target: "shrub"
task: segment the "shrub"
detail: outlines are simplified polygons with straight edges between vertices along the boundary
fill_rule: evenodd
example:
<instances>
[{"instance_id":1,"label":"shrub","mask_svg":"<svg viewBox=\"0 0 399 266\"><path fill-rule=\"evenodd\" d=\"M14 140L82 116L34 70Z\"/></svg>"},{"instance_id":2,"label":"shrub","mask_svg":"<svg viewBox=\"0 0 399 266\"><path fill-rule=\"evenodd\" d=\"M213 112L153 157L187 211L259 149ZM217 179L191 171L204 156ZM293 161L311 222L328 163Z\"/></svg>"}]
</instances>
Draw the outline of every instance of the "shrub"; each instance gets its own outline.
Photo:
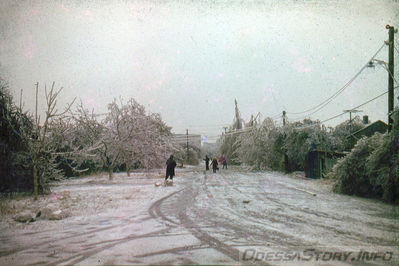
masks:
<instances>
[{"instance_id":1,"label":"shrub","mask_svg":"<svg viewBox=\"0 0 399 266\"><path fill-rule=\"evenodd\" d=\"M330 176L336 180L334 190L338 192L350 195L356 195L360 196L381 198L385 201L390 202L396 202L399 198L399 113L397 108L393 116L394 122L392 131L384 134L377 133L369 138L363 138L358 141L352 150L347 156L343 158L334 166Z\"/></svg>"},{"instance_id":2,"label":"shrub","mask_svg":"<svg viewBox=\"0 0 399 266\"><path fill-rule=\"evenodd\" d=\"M370 196L373 189L373 187L366 172L367 159L370 154L371 146L367 138L361 138L357 143L350 153L346 156L338 161L336 165L333 168L332 173L332 177L336 179L336 182L334 186L334 191L350 195L366 196Z\"/></svg>"},{"instance_id":3,"label":"shrub","mask_svg":"<svg viewBox=\"0 0 399 266\"><path fill-rule=\"evenodd\" d=\"M22 130L27 130L31 129L32 124L28 116L13 104L11 95L8 90L7 84L2 80L0 78L0 192L11 192L30 191L33 185L32 176L32 162L26 146L21 136Z\"/></svg>"}]
</instances>

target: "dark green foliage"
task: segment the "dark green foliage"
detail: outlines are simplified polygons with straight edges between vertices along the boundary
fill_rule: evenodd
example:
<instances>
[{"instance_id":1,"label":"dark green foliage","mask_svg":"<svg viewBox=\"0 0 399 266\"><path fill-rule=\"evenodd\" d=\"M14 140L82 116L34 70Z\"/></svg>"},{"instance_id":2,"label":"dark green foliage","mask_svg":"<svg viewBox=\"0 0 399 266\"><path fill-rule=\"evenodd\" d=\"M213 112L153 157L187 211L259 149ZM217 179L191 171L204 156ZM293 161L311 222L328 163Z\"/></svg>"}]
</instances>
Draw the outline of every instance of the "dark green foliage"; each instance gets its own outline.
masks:
<instances>
[{"instance_id":1,"label":"dark green foliage","mask_svg":"<svg viewBox=\"0 0 399 266\"><path fill-rule=\"evenodd\" d=\"M333 170L334 176L338 177L334 187L334 191L339 192L350 195L367 196L372 194L372 186L366 172L367 159L369 155L371 147L369 141L365 138L359 140L353 149L352 152L342 159L334 166Z\"/></svg>"},{"instance_id":2,"label":"dark green foliage","mask_svg":"<svg viewBox=\"0 0 399 266\"><path fill-rule=\"evenodd\" d=\"M393 130L389 133L382 134L376 133L372 137L360 139L349 154L338 162L334 167L330 176L336 180L334 191L350 195L354 194L360 196L381 198L385 201L390 202L397 202L399 198L399 113L397 108L393 116L394 122Z\"/></svg>"},{"instance_id":3,"label":"dark green foliage","mask_svg":"<svg viewBox=\"0 0 399 266\"><path fill-rule=\"evenodd\" d=\"M32 190L33 183L32 178L32 162L25 142L22 137L22 130L28 130L32 128L32 124L31 121L27 115L23 113L13 104L11 96L4 81L0 80L0 192L24 191L28 191Z\"/></svg>"},{"instance_id":4,"label":"dark green foliage","mask_svg":"<svg viewBox=\"0 0 399 266\"><path fill-rule=\"evenodd\" d=\"M309 130L305 129L292 129L287 136L283 147L285 148L288 158L289 170L293 171L298 170L303 170L305 167L305 158L307 153L310 149L308 142L308 138L310 137Z\"/></svg>"}]
</instances>

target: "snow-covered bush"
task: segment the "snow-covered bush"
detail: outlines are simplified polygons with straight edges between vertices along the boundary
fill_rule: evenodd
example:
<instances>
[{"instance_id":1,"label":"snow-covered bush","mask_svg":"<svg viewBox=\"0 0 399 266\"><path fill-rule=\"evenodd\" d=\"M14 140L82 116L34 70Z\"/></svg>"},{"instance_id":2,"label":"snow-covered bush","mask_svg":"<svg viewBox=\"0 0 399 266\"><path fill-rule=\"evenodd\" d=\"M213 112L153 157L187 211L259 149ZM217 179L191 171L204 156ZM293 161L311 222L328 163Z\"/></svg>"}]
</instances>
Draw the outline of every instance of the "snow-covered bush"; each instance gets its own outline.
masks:
<instances>
[{"instance_id":1,"label":"snow-covered bush","mask_svg":"<svg viewBox=\"0 0 399 266\"><path fill-rule=\"evenodd\" d=\"M237 133L224 136L221 141L220 154L226 154L230 161L247 165L254 169L268 169L289 171L304 170L305 166L305 157L311 148L317 149L331 150L332 146L332 137L326 130L322 129L317 121L306 120L287 125L283 127L277 127L271 118L266 118L261 125L254 128L243 133Z\"/></svg>"},{"instance_id":2,"label":"snow-covered bush","mask_svg":"<svg viewBox=\"0 0 399 266\"><path fill-rule=\"evenodd\" d=\"M238 154L239 146L240 148L239 134L244 134L242 133L238 133L230 132L222 136L220 140L220 144L219 153L225 155L229 163L229 164L236 165L241 163Z\"/></svg>"},{"instance_id":3,"label":"snow-covered bush","mask_svg":"<svg viewBox=\"0 0 399 266\"><path fill-rule=\"evenodd\" d=\"M393 115L394 122L392 131L384 134L377 133L369 138L363 138L358 141L350 153L339 161L333 168L330 177L334 178L336 182L334 187L335 191L351 195L353 194L361 196L372 197L377 197L390 202L398 200L399 196L399 113L397 108Z\"/></svg>"},{"instance_id":4,"label":"snow-covered bush","mask_svg":"<svg viewBox=\"0 0 399 266\"><path fill-rule=\"evenodd\" d=\"M326 130L321 128L319 121L314 121L306 119L302 122L298 122L291 124L289 124L283 128L284 132L283 148L286 154L286 168L288 167L287 171L291 171L304 170L306 166L306 156L310 150L323 150L330 151L332 146L331 142L331 138L329 134Z\"/></svg>"},{"instance_id":5,"label":"snow-covered bush","mask_svg":"<svg viewBox=\"0 0 399 266\"><path fill-rule=\"evenodd\" d=\"M333 149L340 152L345 151L350 151L353 147L355 143L349 138L348 137L350 134L364 128L364 124L361 119L357 115L355 118L351 120L352 121L347 120L341 123L334 128L332 132L333 143Z\"/></svg>"},{"instance_id":6,"label":"snow-covered bush","mask_svg":"<svg viewBox=\"0 0 399 266\"><path fill-rule=\"evenodd\" d=\"M374 148L374 143L378 142L378 137L377 135L373 138L373 143L369 140L371 139L365 138L360 139L350 153L343 158L339 160L332 170L331 177L335 178L336 182L334 187L334 191L350 195L366 196L370 196L372 193L373 187L371 183L367 174L367 159Z\"/></svg>"},{"instance_id":7,"label":"snow-covered bush","mask_svg":"<svg viewBox=\"0 0 399 266\"><path fill-rule=\"evenodd\" d=\"M282 156L281 146L275 145L282 134L281 130L279 130L271 119L265 119L262 125L238 136L237 141L239 143L237 152L240 163L250 166L253 169L259 170L264 169L279 169Z\"/></svg>"}]
</instances>

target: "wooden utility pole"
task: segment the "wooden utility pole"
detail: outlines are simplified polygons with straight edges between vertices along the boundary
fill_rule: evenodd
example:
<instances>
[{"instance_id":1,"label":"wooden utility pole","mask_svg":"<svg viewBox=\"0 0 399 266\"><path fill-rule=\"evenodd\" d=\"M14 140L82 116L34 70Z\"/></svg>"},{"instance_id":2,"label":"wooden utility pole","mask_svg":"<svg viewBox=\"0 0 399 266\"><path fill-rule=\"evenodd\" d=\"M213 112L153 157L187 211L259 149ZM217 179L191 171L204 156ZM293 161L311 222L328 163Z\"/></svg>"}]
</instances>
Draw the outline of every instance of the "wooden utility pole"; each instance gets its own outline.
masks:
<instances>
[{"instance_id":1,"label":"wooden utility pole","mask_svg":"<svg viewBox=\"0 0 399 266\"><path fill-rule=\"evenodd\" d=\"M389 35L388 46L389 44L388 55L389 60L388 63L388 115L388 131L391 131L393 122L392 115L394 107L394 81L393 77L394 73L394 33L397 32L397 28L396 31L393 26L387 25L386 24L386 29L390 30L388 31Z\"/></svg>"},{"instance_id":2,"label":"wooden utility pole","mask_svg":"<svg viewBox=\"0 0 399 266\"><path fill-rule=\"evenodd\" d=\"M342 110L345 112L349 112L350 116L349 122L351 123L352 121L352 113L355 113L362 112L362 110L351 109L349 110Z\"/></svg>"},{"instance_id":3,"label":"wooden utility pole","mask_svg":"<svg viewBox=\"0 0 399 266\"><path fill-rule=\"evenodd\" d=\"M32 156L33 162L33 180L34 196L34 200L37 200L38 198L38 173L37 162L38 158L36 156ZM40 138L39 124L38 117L38 87L39 83L37 82L35 85L36 90L35 101L35 135L36 133L35 140L33 141L38 141Z\"/></svg>"},{"instance_id":4,"label":"wooden utility pole","mask_svg":"<svg viewBox=\"0 0 399 266\"><path fill-rule=\"evenodd\" d=\"M21 114L22 112L22 99L23 89L21 89L20 94L20 100L19 107Z\"/></svg>"},{"instance_id":5,"label":"wooden utility pole","mask_svg":"<svg viewBox=\"0 0 399 266\"><path fill-rule=\"evenodd\" d=\"M352 110L342 110L345 112L349 112L350 117L348 118L350 118L349 121L350 128L350 132L352 132L352 127L353 129L352 124L352 113L362 112L362 110L350 109Z\"/></svg>"},{"instance_id":6,"label":"wooden utility pole","mask_svg":"<svg viewBox=\"0 0 399 266\"><path fill-rule=\"evenodd\" d=\"M393 121L392 117L394 106L394 77L393 79L394 71L394 34L398 31L392 26L386 24L386 27L389 31L389 38L388 43L389 47L388 54L388 96L388 132L392 131ZM388 174L388 191L384 192L385 200L391 201L395 201L395 194L394 189L396 186L394 171L396 165L392 163L392 160L390 160L390 168ZM395 148L394 140L391 145L390 151L391 155L397 154L397 147Z\"/></svg>"},{"instance_id":7,"label":"wooden utility pole","mask_svg":"<svg viewBox=\"0 0 399 266\"><path fill-rule=\"evenodd\" d=\"M286 124L286 111L283 111L283 126L287 125Z\"/></svg>"},{"instance_id":8,"label":"wooden utility pole","mask_svg":"<svg viewBox=\"0 0 399 266\"><path fill-rule=\"evenodd\" d=\"M38 124L38 83L39 85L38 81L35 85L36 90L35 99L36 97L35 102L35 124L36 124L35 126L39 125Z\"/></svg>"},{"instance_id":9,"label":"wooden utility pole","mask_svg":"<svg viewBox=\"0 0 399 266\"><path fill-rule=\"evenodd\" d=\"M189 148L188 143L189 145L188 136L188 129L186 129L186 142L187 156L187 162L188 164L189 156Z\"/></svg>"}]
</instances>

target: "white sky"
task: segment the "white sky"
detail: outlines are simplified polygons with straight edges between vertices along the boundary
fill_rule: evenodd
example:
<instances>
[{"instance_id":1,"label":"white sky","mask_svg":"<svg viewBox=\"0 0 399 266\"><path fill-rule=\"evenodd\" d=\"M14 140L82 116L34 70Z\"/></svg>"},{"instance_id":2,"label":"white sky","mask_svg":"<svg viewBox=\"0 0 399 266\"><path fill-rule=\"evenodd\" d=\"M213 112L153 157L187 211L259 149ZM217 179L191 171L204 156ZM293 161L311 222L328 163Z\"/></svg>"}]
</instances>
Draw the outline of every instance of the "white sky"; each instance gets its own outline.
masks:
<instances>
[{"instance_id":1,"label":"white sky","mask_svg":"<svg viewBox=\"0 0 399 266\"><path fill-rule=\"evenodd\" d=\"M25 109L34 110L34 83L51 85L52 81L65 88L59 101L60 107L77 97L97 113L103 113L113 98L135 98L150 111L159 113L175 133L184 133L185 129L212 137L221 133L223 125L231 124L234 117L234 99L237 99L244 120L260 112L263 118L280 114L284 109L288 112L299 112L318 104L338 90L364 65L389 36L384 25L389 24L399 27L399 2L394 0L329 1L325 0L269 1L48 1L25 1L1 0L0 6L0 75L8 82L17 102L22 88ZM345 92L310 118L324 120L362 103L387 90L387 72L380 66L365 70ZM378 119L387 120L387 95L361 108L373 121ZM326 124L332 126L349 118L347 114ZM376 58L387 61L387 46ZM288 115L290 122L300 116Z\"/></svg>"}]
</instances>

